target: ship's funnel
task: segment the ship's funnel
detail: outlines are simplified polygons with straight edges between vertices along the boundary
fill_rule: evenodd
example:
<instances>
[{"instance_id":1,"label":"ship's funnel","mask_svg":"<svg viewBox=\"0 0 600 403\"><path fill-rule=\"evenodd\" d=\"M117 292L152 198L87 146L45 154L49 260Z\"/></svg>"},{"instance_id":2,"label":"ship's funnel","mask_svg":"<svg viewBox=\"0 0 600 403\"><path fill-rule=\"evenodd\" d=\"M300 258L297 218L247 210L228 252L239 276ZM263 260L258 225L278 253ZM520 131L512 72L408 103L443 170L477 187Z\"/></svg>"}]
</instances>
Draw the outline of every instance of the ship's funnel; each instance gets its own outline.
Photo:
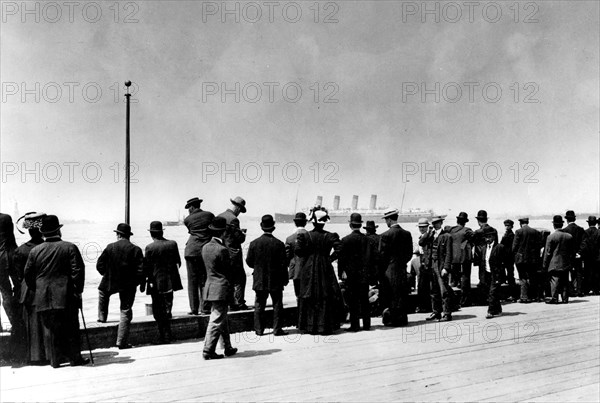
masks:
<instances>
[{"instance_id":1,"label":"ship's funnel","mask_svg":"<svg viewBox=\"0 0 600 403\"><path fill-rule=\"evenodd\" d=\"M317 205L322 206L323 202L323 197L321 196L317 196L316 202L315 205Z\"/></svg>"},{"instance_id":2,"label":"ship's funnel","mask_svg":"<svg viewBox=\"0 0 600 403\"><path fill-rule=\"evenodd\" d=\"M352 210L357 210L358 202L358 195L353 195L352 202Z\"/></svg>"},{"instance_id":3,"label":"ship's funnel","mask_svg":"<svg viewBox=\"0 0 600 403\"><path fill-rule=\"evenodd\" d=\"M374 194L372 195L371 196L369 208L370 210L374 210L376 209L377 195Z\"/></svg>"},{"instance_id":4,"label":"ship's funnel","mask_svg":"<svg viewBox=\"0 0 600 403\"><path fill-rule=\"evenodd\" d=\"M339 210L340 201L340 197L341 196L338 195L334 196L333 206L333 210Z\"/></svg>"}]
</instances>

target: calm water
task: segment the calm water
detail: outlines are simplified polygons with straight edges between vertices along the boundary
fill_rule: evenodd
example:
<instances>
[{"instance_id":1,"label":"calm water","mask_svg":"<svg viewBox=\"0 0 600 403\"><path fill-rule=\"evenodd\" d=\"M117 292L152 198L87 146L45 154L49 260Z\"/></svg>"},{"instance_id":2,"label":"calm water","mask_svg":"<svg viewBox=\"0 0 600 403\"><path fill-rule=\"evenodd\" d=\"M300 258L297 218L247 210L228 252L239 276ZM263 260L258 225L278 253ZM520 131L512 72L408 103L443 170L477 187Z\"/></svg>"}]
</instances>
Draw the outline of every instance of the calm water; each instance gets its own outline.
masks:
<instances>
[{"instance_id":1,"label":"calm water","mask_svg":"<svg viewBox=\"0 0 600 403\"><path fill-rule=\"evenodd\" d=\"M97 318L97 303L98 299L97 290L101 277L96 270L96 262L102 250L110 243L116 241L116 236L113 231L118 223L95 223L85 224L77 223L75 224L65 224L62 229L63 239L77 244L83 256L86 267L86 277L83 302L86 321L92 324ZM173 311L175 315L189 312L187 293L187 275L184 262L180 272L185 289L175 293L174 307ZM149 222L137 222L132 225L132 241L143 249L152 241L147 230ZM185 226L165 227L165 238L177 241L183 262L184 249L188 236ZM247 228L247 240L244 244L244 258L250 241L262 235L258 219L245 219L243 214L240 218L242 228ZM150 297L138 292L134 306L134 320L146 315L146 304L151 302ZM294 224L276 224L274 235L282 241L295 230ZM118 321L119 308L118 303L118 294L111 298L108 321ZM325 227L329 232L336 232L342 237L351 232L347 224L330 224ZM246 267L248 278L246 290L247 305L252 305L254 301L254 293L252 289L251 269ZM415 248L419 233L416 222L400 224L403 228L411 232ZM284 304L295 304L295 297L293 293L293 288L290 284L284 291ZM532 220L531 227L551 229L550 220ZM497 229L501 237L504 232L503 219L489 221L490 225ZM19 245L25 242L29 239L26 235L15 233ZM383 233L387 228L383 220L379 224L378 233ZM477 222L473 219L468 224L473 229L477 228ZM444 222L448 225L455 225L455 219L451 218ZM473 269L473 282L477 283L477 271ZM2 323L6 324L6 315L2 311ZM312 225L308 224L306 229L312 229Z\"/></svg>"}]
</instances>

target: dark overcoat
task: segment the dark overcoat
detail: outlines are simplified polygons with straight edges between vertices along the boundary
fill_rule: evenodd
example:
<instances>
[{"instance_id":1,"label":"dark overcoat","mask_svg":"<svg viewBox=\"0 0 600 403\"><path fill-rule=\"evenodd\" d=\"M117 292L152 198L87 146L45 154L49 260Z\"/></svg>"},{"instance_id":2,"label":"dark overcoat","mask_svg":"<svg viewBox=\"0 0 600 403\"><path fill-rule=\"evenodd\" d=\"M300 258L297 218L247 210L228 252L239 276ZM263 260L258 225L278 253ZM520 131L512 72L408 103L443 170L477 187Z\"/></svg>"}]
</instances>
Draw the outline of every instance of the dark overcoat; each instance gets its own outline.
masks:
<instances>
[{"instance_id":1,"label":"dark overcoat","mask_svg":"<svg viewBox=\"0 0 600 403\"><path fill-rule=\"evenodd\" d=\"M316 228L309 232L302 232L298 234L296 252L299 257L301 262L300 273L300 291L299 298L310 298L316 300L323 300L327 298L337 298L339 295L339 286L333 269L332 262L337 260L340 244L339 236L335 233L331 233L321 228Z\"/></svg>"},{"instance_id":2,"label":"dark overcoat","mask_svg":"<svg viewBox=\"0 0 600 403\"><path fill-rule=\"evenodd\" d=\"M362 233L358 230L354 230L353 232L341 239L340 251L338 257L338 277L341 278L341 274L345 273L347 277L347 282L351 284L367 284L376 277L376 258L372 242L368 239L366 235Z\"/></svg>"},{"instance_id":3,"label":"dark overcoat","mask_svg":"<svg viewBox=\"0 0 600 403\"><path fill-rule=\"evenodd\" d=\"M160 238L147 245L145 249L144 266L144 274L149 285L147 289L147 294L151 294L153 289L160 293L164 293L170 291L177 291L183 289L179 271L181 264L181 259L176 241Z\"/></svg>"},{"instance_id":4,"label":"dark overcoat","mask_svg":"<svg viewBox=\"0 0 600 403\"><path fill-rule=\"evenodd\" d=\"M580 252L581 244L586 234L584 229L573 222L570 223L562 229L563 232L568 233L573 237L573 246L576 252Z\"/></svg>"},{"instance_id":5,"label":"dark overcoat","mask_svg":"<svg viewBox=\"0 0 600 403\"><path fill-rule=\"evenodd\" d=\"M557 230L548 236L544 252L544 260L543 267L547 269L550 272L560 272L572 269L575 252L573 237L568 233L561 230Z\"/></svg>"},{"instance_id":6,"label":"dark overcoat","mask_svg":"<svg viewBox=\"0 0 600 403\"><path fill-rule=\"evenodd\" d=\"M457 225L451 228L450 233L453 239L452 248L453 246L452 261L453 264L460 264L472 261L472 241L474 234L470 228L462 225Z\"/></svg>"},{"instance_id":7,"label":"dark overcoat","mask_svg":"<svg viewBox=\"0 0 600 403\"><path fill-rule=\"evenodd\" d=\"M186 244L184 252L184 257L202 257L202 249L205 244L210 241L211 237L208 227L214 218L214 214L208 211L196 210L184 219L184 223L190 235Z\"/></svg>"},{"instance_id":8,"label":"dark overcoat","mask_svg":"<svg viewBox=\"0 0 600 403\"><path fill-rule=\"evenodd\" d=\"M301 264L300 257L296 253L296 249L297 239L298 233L303 232L308 232L303 228L299 228L296 232L287 237L285 243L285 248L286 256L288 263L288 278L294 280L298 280L300 277L300 270Z\"/></svg>"},{"instance_id":9,"label":"dark overcoat","mask_svg":"<svg viewBox=\"0 0 600 403\"><path fill-rule=\"evenodd\" d=\"M406 271L408 262L412 259L413 250L412 235L407 231L401 228L398 224L394 224L385 232L381 236L380 247L380 251L386 264L385 276L395 293L397 289L404 288L406 284Z\"/></svg>"},{"instance_id":10,"label":"dark overcoat","mask_svg":"<svg viewBox=\"0 0 600 403\"><path fill-rule=\"evenodd\" d=\"M85 266L79 250L76 245L62 240L58 237L48 237L45 242L33 248L30 253L25 268L25 280L29 289L35 292L33 304L38 312L50 310L57 310L75 307L80 303L79 295L83 292L85 277Z\"/></svg>"},{"instance_id":11,"label":"dark overcoat","mask_svg":"<svg viewBox=\"0 0 600 403\"><path fill-rule=\"evenodd\" d=\"M541 238L541 233L528 225L523 225L522 227L516 230L515 236L512 245L512 252L514 255L514 262L517 264L535 264L540 260Z\"/></svg>"},{"instance_id":12,"label":"dark overcoat","mask_svg":"<svg viewBox=\"0 0 600 403\"><path fill-rule=\"evenodd\" d=\"M144 281L143 264L143 254L141 248L133 244L127 239L121 239L108 245L99 257L96 267L98 272L103 276L98 289L111 294L131 289L136 287Z\"/></svg>"},{"instance_id":13,"label":"dark overcoat","mask_svg":"<svg viewBox=\"0 0 600 403\"><path fill-rule=\"evenodd\" d=\"M252 289L256 291L271 291L282 290L288 283L288 274L285 244L271 234L265 233L250 243L246 258L246 262L250 268L253 268L253 285Z\"/></svg>"},{"instance_id":14,"label":"dark overcoat","mask_svg":"<svg viewBox=\"0 0 600 403\"><path fill-rule=\"evenodd\" d=\"M233 274L230 263L230 258L228 250L224 245L221 239L213 237L202 249L202 256L207 272L207 279L204 290L204 300L209 301L229 301L232 297Z\"/></svg>"}]
</instances>

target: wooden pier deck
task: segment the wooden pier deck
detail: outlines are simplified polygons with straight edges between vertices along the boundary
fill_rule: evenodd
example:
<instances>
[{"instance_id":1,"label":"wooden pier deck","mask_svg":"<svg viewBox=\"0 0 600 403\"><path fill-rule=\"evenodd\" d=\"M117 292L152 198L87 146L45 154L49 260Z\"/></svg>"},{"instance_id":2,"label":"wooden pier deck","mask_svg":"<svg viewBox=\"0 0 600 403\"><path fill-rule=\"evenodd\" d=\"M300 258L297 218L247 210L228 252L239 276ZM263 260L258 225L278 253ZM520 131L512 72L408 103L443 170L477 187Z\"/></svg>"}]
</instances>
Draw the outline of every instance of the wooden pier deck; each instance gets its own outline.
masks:
<instances>
[{"instance_id":1,"label":"wooden pier deck","mask_svg":"<svg viewBox=\"0 0 600 403\"><path fill-rule=\"evenodd\" d=\"M49 367L0 367L0 401L357 401L600 401L600 297L573 298L568 305L524 304L505 304L503 317L485 320L486 306L468 307L455 313L453 323L425 323L426 314L409 315L410 326L403 328L382 327L380 319L374 318L374 330L356 333L339 332L329 337L301 335L290 329L290 335L285 337L264 336L259 338L250 332L232 334L233 344L241 351L234 357L205 362L201 355L203 341L198 339L157 346L146 346L127 350L95 349L95 366L53 369Z\"/></svg>"}]
</instances>

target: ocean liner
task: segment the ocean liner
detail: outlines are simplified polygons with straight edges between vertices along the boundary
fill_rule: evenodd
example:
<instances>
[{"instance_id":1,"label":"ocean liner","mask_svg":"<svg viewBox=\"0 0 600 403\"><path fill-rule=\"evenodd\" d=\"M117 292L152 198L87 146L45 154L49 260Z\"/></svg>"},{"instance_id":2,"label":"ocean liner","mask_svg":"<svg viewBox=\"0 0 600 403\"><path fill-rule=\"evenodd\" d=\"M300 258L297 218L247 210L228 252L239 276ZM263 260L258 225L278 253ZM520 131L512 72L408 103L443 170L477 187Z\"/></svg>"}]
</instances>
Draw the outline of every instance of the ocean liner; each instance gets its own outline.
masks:
<instances>
[{"instance_id":1,"label":"ocean liner","mask_svg":"<svg viewBox=\"0 0 600 403\"><path fill-rule=\"evenodd\" d=\"M371 195L370 203L368 209L362 208L358 208L358 195L354 195L352 199L352 203L350 208L340 208L340 196L336 195L333 201L333 208L328 210L331 219L330 223L347 223L351 213L361 213L363 221L371 220L377 223L381 222L383 214L389 207L387 206L377 206L377 195ZM418 208L410 208L400 212L398 222L417 222L419 218L425 217L429 219L435 215L432 209L425 210ZM275 213L275 221L278 223L293 223L294 214ZM323 206L323 200L322 196L318 196L315 205L319 205ZM306 208L301 210L308 216L310 208Z\"/></svg>"}]
</instances>

